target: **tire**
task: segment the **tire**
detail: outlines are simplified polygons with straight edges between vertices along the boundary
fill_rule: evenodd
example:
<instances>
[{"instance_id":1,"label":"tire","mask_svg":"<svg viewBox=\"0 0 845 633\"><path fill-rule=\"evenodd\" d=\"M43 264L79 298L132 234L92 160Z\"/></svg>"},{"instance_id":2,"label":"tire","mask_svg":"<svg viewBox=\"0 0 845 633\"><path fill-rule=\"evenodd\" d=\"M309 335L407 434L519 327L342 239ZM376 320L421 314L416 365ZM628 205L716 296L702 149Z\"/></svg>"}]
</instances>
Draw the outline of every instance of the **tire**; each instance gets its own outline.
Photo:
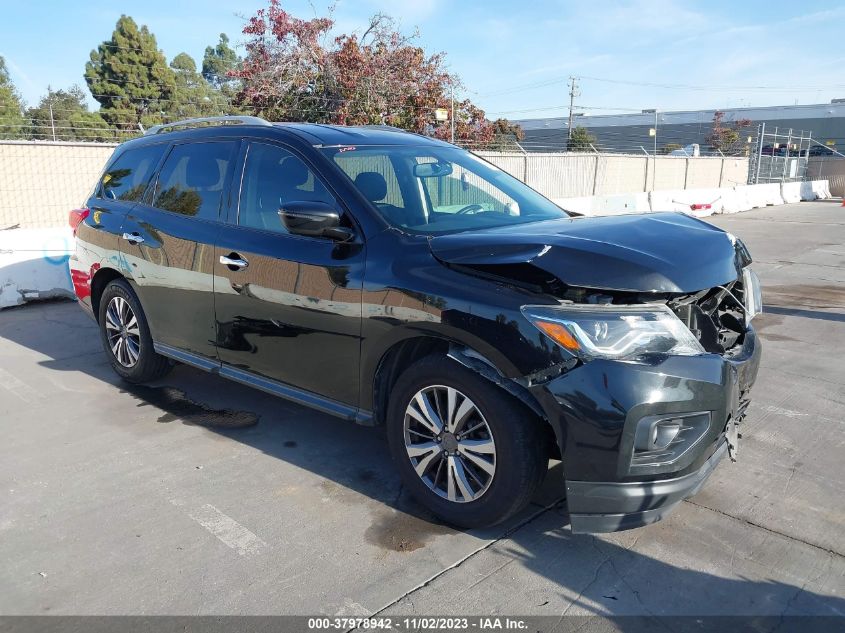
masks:
<instances>
[{"instance_id":1,"label":"tire","mask_svg":"<svg viewBox=\"0 0 845 633\"><path fill-rule=\"evenodd\" d=\"M548 467L541 421L517 400L493 383L446 356L429 356L414 364L402 374L396 383L389 401L386 422L389 447L405 486L421 504L448 523L463 528L485 527L502 522L526 506L546 474ZM432 409L441 409L438 418L448 417L449 399L453 399L452 410L456 413L468 411L462 398L468 399L475 410L468 413L452 435L446 429L438 436L418 417L424 406L417 396L421 393ZM449 474L453 480L450 496ZM449 389L456 390L450 397Z\"/></svg>"},{"instance_id":2,"label":"tire","mask_svg":"<svg viewBox=\"0 0 845 633\"><path fill-rule=\"evenodd\" d=\"M139 300L127 281L123 279L115 279L108 283L101 296L99 307L99 323L101 342L115 372L122 378L131 383L142 383L154 381L164 376L172 367L171 361L155 352L148 324Z\"/></svg>"}]
</instances>

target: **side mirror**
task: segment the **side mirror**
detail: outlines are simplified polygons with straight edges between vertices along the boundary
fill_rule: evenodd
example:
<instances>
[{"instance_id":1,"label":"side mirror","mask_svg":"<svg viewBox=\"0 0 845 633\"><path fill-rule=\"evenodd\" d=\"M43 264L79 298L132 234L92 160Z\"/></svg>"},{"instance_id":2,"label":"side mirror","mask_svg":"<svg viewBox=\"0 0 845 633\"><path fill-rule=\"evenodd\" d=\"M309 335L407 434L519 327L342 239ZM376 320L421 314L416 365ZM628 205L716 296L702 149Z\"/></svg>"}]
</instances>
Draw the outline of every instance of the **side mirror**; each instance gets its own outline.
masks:
<instances>
[{"instance_id":1,"label":"side mirror","mask_svg":"<svg viewBox=\"0 0 845 633\"><path fill-rule=\"evenodd\" d=\"M293 201L282 205L278 212L281 222L291 234L315 237L323 237L344 242L353 239L354 234L350 229L340 226L340 213L337 208L324 202L314 201Z\"/></svg>"}]
</instances>

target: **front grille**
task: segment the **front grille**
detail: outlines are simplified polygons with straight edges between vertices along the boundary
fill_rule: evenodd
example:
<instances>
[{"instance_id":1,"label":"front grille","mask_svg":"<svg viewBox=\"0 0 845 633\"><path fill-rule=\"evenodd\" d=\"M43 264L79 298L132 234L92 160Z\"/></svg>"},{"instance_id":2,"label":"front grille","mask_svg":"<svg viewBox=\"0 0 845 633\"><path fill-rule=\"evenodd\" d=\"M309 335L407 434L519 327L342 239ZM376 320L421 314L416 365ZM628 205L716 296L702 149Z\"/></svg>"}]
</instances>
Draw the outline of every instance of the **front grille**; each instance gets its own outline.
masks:
<instances>
[{"instance_id":1,"label":"front grille","mask_svg":"<svg viewBox=\"0 0 845 633\"><path fill-rule=\"evenodd\" d=\"M738 280L722 286L716 287L675 299L669 303L674 312L689 328L698 339L706 351L719 354L729 353L743 343L745 330L744 291L742 282Z\"/></svg>"}]
</instances>

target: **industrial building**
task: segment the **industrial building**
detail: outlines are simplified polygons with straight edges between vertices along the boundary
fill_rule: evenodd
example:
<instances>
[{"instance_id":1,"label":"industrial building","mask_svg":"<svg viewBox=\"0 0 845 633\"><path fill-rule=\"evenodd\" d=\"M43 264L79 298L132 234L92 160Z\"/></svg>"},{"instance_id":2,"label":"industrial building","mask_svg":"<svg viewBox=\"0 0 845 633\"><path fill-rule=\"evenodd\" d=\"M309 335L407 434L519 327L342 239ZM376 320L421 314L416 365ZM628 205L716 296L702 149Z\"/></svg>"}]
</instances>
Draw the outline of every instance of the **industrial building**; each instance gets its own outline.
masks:
<instances>
[{"instance_id":1,"label":"industrial building","mask_svg":"<svg viewBox=\"0 0 845 633\"><path fill-rule=\"evenodd\" d=\"M572 127L585 127L597 140L595 146L599 150L633 152L652 152L656 144L658 151L670 144L684 146L699 144L703 154L708 150L707 136L712 132L715 110L675 111L646 110L639 113L596 115L578 111L576 104ZM765 132L786 135L791 128L798 135L802 130L805 137L809 132L814 140L842 152L845 147L845 100L837 99L828 104L728 108L724 109L723 125L729 126L736 121L747 119L753 123L741 132L741 144L753 153L760 125L765 124ZM541 152L566 150L569 118L559 117L518 120L526 135L522 144L526 151Z\"/></svg>"}]
</instances>

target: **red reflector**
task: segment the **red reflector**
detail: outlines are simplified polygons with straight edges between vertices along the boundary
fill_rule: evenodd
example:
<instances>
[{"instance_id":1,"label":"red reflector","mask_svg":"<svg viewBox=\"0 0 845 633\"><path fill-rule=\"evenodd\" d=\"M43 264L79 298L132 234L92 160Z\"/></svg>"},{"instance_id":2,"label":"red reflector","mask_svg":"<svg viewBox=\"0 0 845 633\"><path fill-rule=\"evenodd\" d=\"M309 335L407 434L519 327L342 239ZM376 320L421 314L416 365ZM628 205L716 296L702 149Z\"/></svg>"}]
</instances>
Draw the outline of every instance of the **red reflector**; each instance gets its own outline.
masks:
<instances>
[{"instance_id":1,"label":"red reflector","mask_svg":"<svg viewBox=\"0 0 845 633\"><path fill-rule=\"evenodd\" d=\"M73 233L75 236L78 226L90 215L90 211L87 207L70 211L69 216L69 224L73 231Z\"/></svg>"},{"instance_id":2,"label":"red reflector","mask_svg":"<svg viewBox=\"0 0 845 633\"><path fill-rule=\"evenodd\" d=\"M691 210L708 210L712 208L712 204L706 203L708 204L691 204L690 206Z\"/></svg>"}]
</instances>

